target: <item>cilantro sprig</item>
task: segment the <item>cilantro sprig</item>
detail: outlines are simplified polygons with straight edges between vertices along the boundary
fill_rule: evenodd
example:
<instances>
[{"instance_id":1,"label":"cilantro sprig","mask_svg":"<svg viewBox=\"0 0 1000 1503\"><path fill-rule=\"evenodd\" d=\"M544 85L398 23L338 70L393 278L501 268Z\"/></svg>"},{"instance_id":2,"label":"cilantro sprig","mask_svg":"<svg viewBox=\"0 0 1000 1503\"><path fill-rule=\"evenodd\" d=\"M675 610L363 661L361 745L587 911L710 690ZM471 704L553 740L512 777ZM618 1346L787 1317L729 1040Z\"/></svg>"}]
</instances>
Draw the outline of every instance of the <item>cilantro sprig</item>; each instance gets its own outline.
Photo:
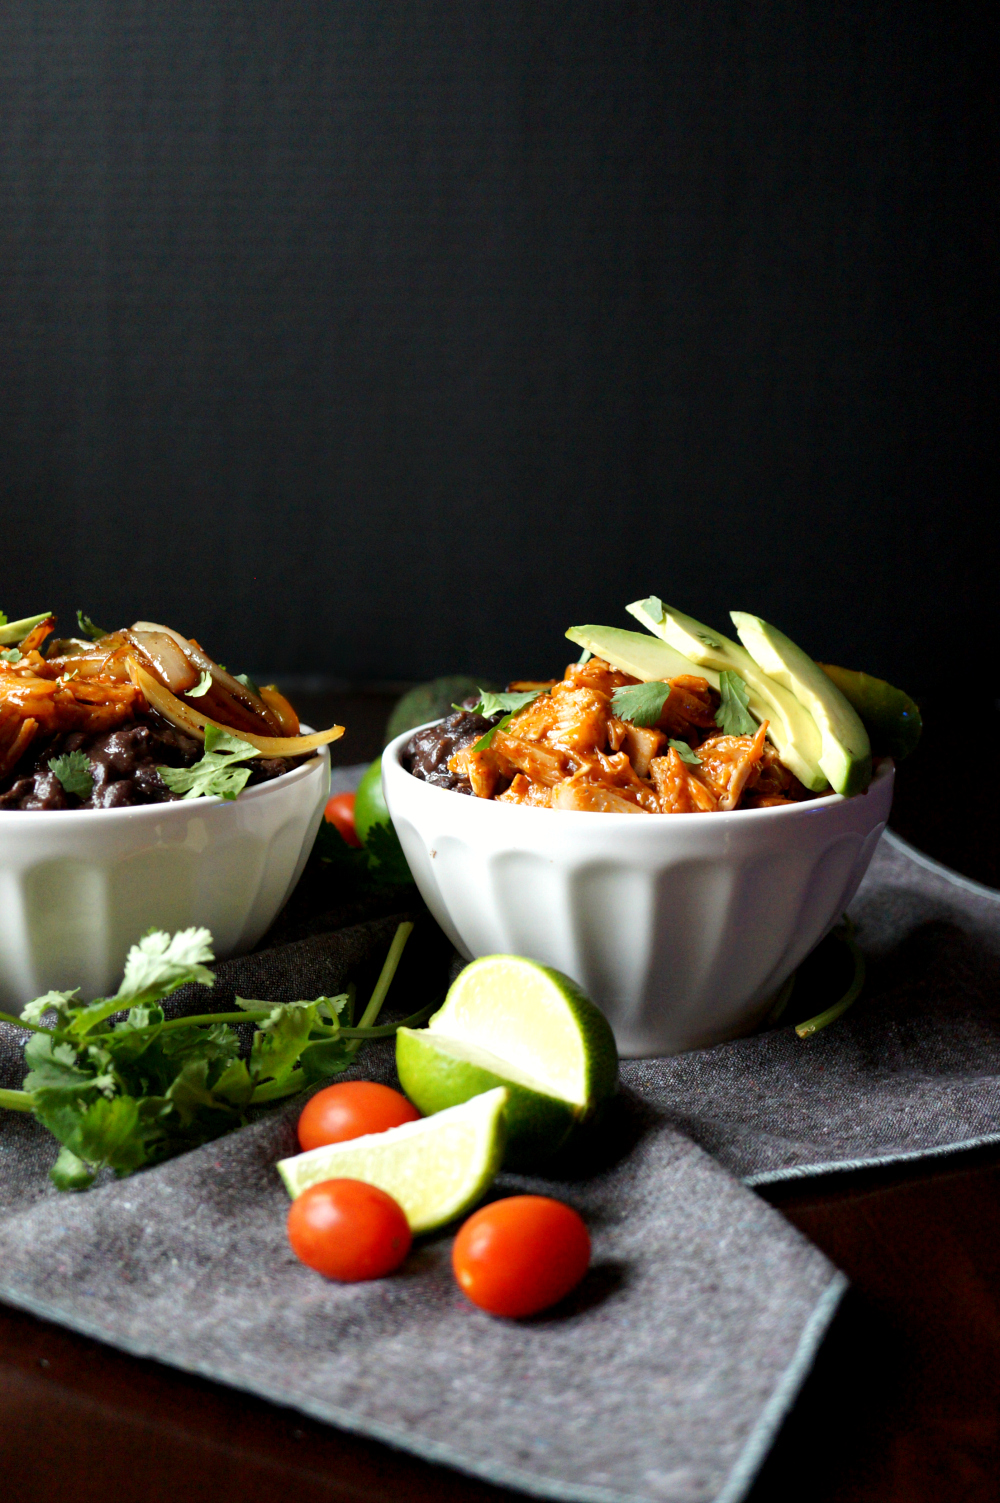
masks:
<instances>
[{"instance_id":1,"label":"cilantro sprig","mask_svg":"<svg viewBox=\"0 0 1000 1503\"><path fill-rule=\"evenodd\" d=\"M715 717L716 723L726 735L736 736L755 735L758 728L756 721L748 710L749 692L743 679L733 671L724 670L719 674L721 701Z\"/></svg>"},{"instance_id":2,"label":"cilantro sprig","mask_svg":"<svg viewBox=\"0 0 1000 1503\"><path fill-rule=\"evenodd\" d=\"M357 1024L352 1023L353 989L334 997L281 1003L235 998L238 1011L167 1018L161 1003L182 985L213 986L211 934L205 929L149 933L129 951L122 983L115 996L84 1004L76 991L49 992L26 1006L20 1018L0 1012L2 1020L30 1030L24 1058L29 1070L21 1090L0 1090L0 1107L30 1112L51 1131L62 1147L49 1175L59 1189L86 1189L104 1167L121 1177L209 1141L245 1123L248 1108L280 1099L346 1070L366 1040L391 1035L399 1025L375 1024L414 924L399 924L372 996ZM248 1054L243 1047L236 1026L256 1025ZM438 1003L434 1002L404 1022L420 1023Z\"/></svg>"},{"instance_id":3,"label":"cilantro sprig","mask_svg":"<svg viewBox=\"0 0 1000 1503\"><path fill-rule=\"evenodd\" d=\"M612 707L618 717L638 726L648 727L657 723L671 691L669 682L651 681L617 688L612 693Z\"/></svg>"},{"instance_id":4,"label":"cilantro sprig","mask_svg":"<svg viewBox=\"0 0 1000 1503\"><path fill-rule=\"evenodd\" d=\"M260 756L260 752L248 742L237 736L208 724L205 729L205 751L201 759L190 767L176 768L160 765L157 770L162 781L171 791L179 794L185 799L216 796L229 801L235 800L246 784L251 774L251 769L243 764Z\"/></svg>"},{"instance_id":5,"label":"cilantro sprig","mask_svg":"<svg viewBox=\"0 0 1000 1503\"><path fill-rule=\"evenodd\" d=\"M376 892L385 887L412 883L413 879L397 834L391 823L376 822L367 831L363 847L357 848L349 846L334 825L324 820L320 825L314 851L333 877L361 891Z\"/></svg>"},{"instance_id":6,"label":"cilantro sprig","mask_svg":"<svg viewBox=\"0 0 1000 1503\"><path fill-rule=\"evenodd\" d=\"M659 597L651 596L637 603L656 624L662 624L666 616L666 609Z\"/></svg>"},{"instance_id":7,"label":"cilantro sprig","mask_svg":"<svg viewBox=\"0 0 1000 1503\"><path fill-rule=\"evenodd\" d=\"M618 717L637 726L648 727L658 722L671 690L669 682L651 681L644 683L619 687L612 693L612 706ZM700 766L702 762L688 742L669 738L668 743L688 765Z\"/></svg>"},{"instance_id":8,"label":"cilantro sprig","mask_svg":"<svg viewBox=\"0 0 1000 1503\"><path fill-rule=\"evenodd\" d=\"M50 759L48 765L63 787L66 793L84 799L89 798L93 790L93 772L90 760L86 753L80 750L75 750Z\"/></svg>"},{"instance_id":9,"label":"cilantro sprig","mask_svg":"<svg viewBox=\"0 0 1000 1503\"><path fill-rule=\"evenodd\" d=\"M548 690L542 689L506 693L493 693L479 689L480 699L470 712L490 719L497 715L513 715L519 712Z\"/></svg>"},{"instance_id":10,"label":"cilantro sprig","mask_svg":"<svg viewBox=\"0 0 1000 1503\"><path fill-rule=\"evenodd\" d=\"M90 617L78 609L76 613L78 625L82 636L86 637L93 641L99 640L108 634L105 629L95 624Z\"/></svg>"},{"instance_id":11,"label":"cilantro sprig","mask_svg":"<svg viewBox=\"0 0 1000 1503\"><path fill-rule=\"evenodd\" d=\"M479 700L469 713L476 714L488 719L498 715L503 717L475 743L474 751L484 751L490 747L497 731L505 729L516 715L539 697L550 692L548 688L525 691L498 693L487 692L479 688ZM452 707L456 709L462 709L461 705Z\"/></svg>"},{"instance_id":12,"label":"cilantro sprig","mask_svg":"<svg viewBox=\"0 0 1000 1503\"><path fill-rule=\"evenodd\" d=\"M9 664L13 665L21 661L22 655L18 648L3 649L0 653L0 658Z\"/></svg>"}]
</instances>

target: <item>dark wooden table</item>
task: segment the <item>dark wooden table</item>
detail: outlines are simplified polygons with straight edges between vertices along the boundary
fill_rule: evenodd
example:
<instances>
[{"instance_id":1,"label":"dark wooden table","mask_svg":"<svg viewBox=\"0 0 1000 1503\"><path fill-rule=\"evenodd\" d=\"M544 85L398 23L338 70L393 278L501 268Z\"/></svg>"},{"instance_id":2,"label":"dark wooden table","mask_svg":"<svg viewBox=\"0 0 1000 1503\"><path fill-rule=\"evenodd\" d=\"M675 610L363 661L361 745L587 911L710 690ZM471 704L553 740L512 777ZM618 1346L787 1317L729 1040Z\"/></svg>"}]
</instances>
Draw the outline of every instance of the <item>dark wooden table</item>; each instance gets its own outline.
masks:
<instances>
[{"instance_id":1,"label":"dark wooden table","mask_svg":"<svg viewBox=\"0 0 1000 1503\"><path fill-rule=\"evenodd\" d=\"M791 1498L807 1503L962 1503L997 1498L1000 1471L1000 1150L989 1149L889 1169L840 1174L770 1187L761 1192L851 1277L852 1287L752 1492L754 1503ZM0 1495L12 1502L125 1503L213 1503L232 1496L246 1503L398 1500L402 1503L482 1503L516 1496L368 1441L352 1438L294 1413L124 1354L0 1306ZM914 843L979 880L997 885L998 813L995 793L971 828L939 807L938 766L951 731L942 706L919 757L901 769L893 823ZM301 708L314 725L339 718L353 731L336 749L343 764L375 755L386 710L386 696L362 693L315 699Z\"/></svg>"}]
</instances>

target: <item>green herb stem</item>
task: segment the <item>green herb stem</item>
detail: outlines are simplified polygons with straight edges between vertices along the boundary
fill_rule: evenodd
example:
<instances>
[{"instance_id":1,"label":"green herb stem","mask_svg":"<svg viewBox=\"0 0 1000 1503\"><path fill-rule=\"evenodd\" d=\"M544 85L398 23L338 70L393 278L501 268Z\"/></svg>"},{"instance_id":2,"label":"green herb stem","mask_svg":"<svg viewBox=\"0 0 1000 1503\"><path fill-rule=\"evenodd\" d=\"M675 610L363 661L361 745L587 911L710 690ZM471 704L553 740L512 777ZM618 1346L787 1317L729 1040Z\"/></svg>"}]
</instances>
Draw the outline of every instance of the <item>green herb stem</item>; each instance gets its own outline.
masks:
<instances>
[{"instance_id":1,"label":"green herb stem","mask_svg":"<svg viewBox=\"0 0 1000 1503\"><path fill-rule=\"evenodd\" d=\"M356 1027L365 1028L372 1026L377 1018L397 969L405 946L414 928L414 924L408 921L400 924L397 929L379 977L370 999Z\"/></svg>"},{"instance_id":2,"label":"green herb stem","mask_svg":"<svg viewBox=\"0 0 1000 1503\"><path fill-rule=\"evenodd\" d=\"M271 1080L255 1088L250 1099L249 1105L254 1106L271 1102L297 1094L307 1087L308 1082L302 1069L296 1069L281 1083Z\"/></svg>"},{"instance_id":3,"label":"green herb stem","mask_svg":"<svg viewBox=\"0 0 1000 1503\"><path fill-rule=\"evenodd\" d=\"M233 1024L263 1021L269 1018L274 1008L282 1004L276 1002L269 1008L257 1010L242 1010L235 1012L182 1016L159 1023L150 1024L132 1031L139 1033L156 1030L163 1031L189 1026L203 1026L221 1023Z\"/></svg>"},{"instance_id":4,"label":"green herb stem","mask_svg":"<svg viewBox=\"0 0 1000 1503\"><path fill-rule=\"evenodd\" d=\"M412 922L407 921L398 926L374 990L357 1026L340 1029L340 1035L345 1035L353 1041L346 1047L353 1056L366 1039L389 1036L401 1025L395 1024L376 1029L373 1025L381 1009L398 966L405 946L414 927ZM250 1105L264 1104L297 1094L309 1084L304 1072L298 1067L281 1082L269 1081L255 1088L250 1100ZM421 1018L436 1005L432 1004L414 1015L414 1020Z\"/></svg>"},{"instance_id":5,"label":"green herb stem","mask_svg":"<svg viewBox=\"0 0 1000 1503\"><path fill-rule=\"evenodd\" d=\"M184 1016L153 1024L131 1031L138 1033L157 1030L162 1031L189 1026L203 1026L221 1023L227 1024L252 1023L263 1021L270 1017L273 1008L258 1010L242 1010L238 1012ZM416 1026L441 1004L441 999L437 999L409 1017L399 1022L377 1026L347 1025L332 1031L345 1038L374 1039L391 1036L400 1026ZM273 1007L282 1005L276 1002Z\"/></svg>"},{"instance_id":6,"label":"green herb stem","mask_svg":"<svg viewBox=\"0 0 1000 1503\"><path fill-rule=\"evenodd\" d=\"M18 1027L34 1032L56 1036L58 1031L43 1026L30 1023L19 1017L0 1011L0 1022L6 1022Z\"/></svg>"},{"instance_id":7,"label":"green herb stem","mask_svg":"<svg viewBox=\"0 0 1000 1503\"><path fill-rule=\"evenodd\" d=\"M358 1037L366 1039L375 1039L393 1036L402 1027L418 1027L443 1005L444 993L413 1014L395 1023L387 1024L365 1028L346 1026L339 1030L340 1036L349 1038Z\"/></svg>"},{"instance_id":8,"label":"green herb stem","mask_svg":"<svg viewBox=\"0 0 1000 1503\"><path fill-rule=\"evenodd\" d=\"M817 1016L796 1025L795 1030L799 1038L804 1039L811 1037L837 1019L854 1003L863 989L866 973L866 965L863 953L853 938L853 924L842 930L836 931L836 937L847 946L853 958L854 964L853 978L848 989L841 998Z\"/></svg>"},{"instance_id":9,"label":"green herb stem","mask_svg":"<svg viewBox=\"0 0 1000 1503\"><path fill-rule=\"evenodd\" d=\"M29 1112L33 1110L34 1102L33 1094L22 1090L0 1089L0 1107L16 1111Z\"/></svg>"}]
</instances>

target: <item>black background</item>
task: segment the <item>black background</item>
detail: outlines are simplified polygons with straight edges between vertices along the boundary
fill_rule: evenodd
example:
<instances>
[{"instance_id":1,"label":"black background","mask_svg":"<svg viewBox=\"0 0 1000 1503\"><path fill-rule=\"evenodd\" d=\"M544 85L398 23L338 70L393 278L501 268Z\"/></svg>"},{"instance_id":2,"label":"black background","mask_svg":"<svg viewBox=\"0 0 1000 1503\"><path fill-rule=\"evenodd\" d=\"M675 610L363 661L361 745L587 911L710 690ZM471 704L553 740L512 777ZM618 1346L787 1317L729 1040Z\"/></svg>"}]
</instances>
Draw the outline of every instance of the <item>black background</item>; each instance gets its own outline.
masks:
<instances>
[{"instance_id":1,"label":"black background","mask_svg":"<svg viewBox=\"0 0 1000 1503\"><path fill-rule=\"evenodd\" d=\"M557 672L570 653L560 634L573 621L623 623L626 601L653 592L718 626L731 606L768 615L817 656L882 673L920 693L943 688L970 647L989 639L996 561L989 544L995 414L995 24L993 7L954 3L784 3L412 0L22 0L0 9L2 312L0 603L10 616L80 605L107 625L147 616L191 632L231 668L393 680L459 670L515 676Z\"/></svg>"}]
</instances>

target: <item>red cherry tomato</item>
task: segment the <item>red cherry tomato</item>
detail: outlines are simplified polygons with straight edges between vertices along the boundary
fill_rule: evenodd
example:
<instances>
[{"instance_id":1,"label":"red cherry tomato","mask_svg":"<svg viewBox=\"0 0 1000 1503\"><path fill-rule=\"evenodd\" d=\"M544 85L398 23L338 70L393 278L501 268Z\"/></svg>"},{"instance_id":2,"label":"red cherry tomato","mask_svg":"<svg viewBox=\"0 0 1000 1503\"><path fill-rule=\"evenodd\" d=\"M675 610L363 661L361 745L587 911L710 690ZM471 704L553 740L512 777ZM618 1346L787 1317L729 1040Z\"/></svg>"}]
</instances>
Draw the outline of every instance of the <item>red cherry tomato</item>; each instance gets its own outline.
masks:
<instances>
[{"instance_id":1,"label":"red cherry tomato","mask_svg":"<svg viewBox=\"0 0 1000 1503\"><path fill-rule=\"evenodd\" d=\"M460 1229L453 1245L452 1260L456 1279L469 1300L492 1314L514 1318L532 1315L558 1302L580 1282L587 1270L590 1258L590 1237L582 1218L567 1205L544 1196L513 1196L485 1206L470 1217Z\"/></svg>"},{"instance_id":2,"label":"red cherry tomato","mask_svg":"<svg viewBox=\"0 0 1000 1503\"><path fill-rule=\"evenodd\" d=\"M310 1186L292 1204L288 1214L287 1231L292 1250L301 1261L327 1278L352 1282L381 1277L393 1271L405 1259L413 1239L401 1206L387 1192L358 1180L332 1179Z\"/></svg>"},{"instance_id":3,"label":"red cherry tomato","mask_svg":"<svg viewBox=\"0 0 1000 1503\"><path fill-rule=\"evenodd\" d=\"M348 792L344 792L330 796L325 807L325 820L334 825L347 844L355 848L360 848L362 844L355 827L354 810L356 794Z\"/></svg>"},{"instance_id":4,"label":"red cherry tomato","mask_svg":"<svg viewBox=\"0 0 1000 1503\"><path fill-rule=\"evenodd\" d=\"M376 1082L353 1081L335 1084L321 1090L308 1101L300 1116L297 1129L299 1142L303 1151L333 1143L342 1142L372 1133L378 1133L419 1119L420 1114L400 1092Z\"/></svg>"}]
</instances>

